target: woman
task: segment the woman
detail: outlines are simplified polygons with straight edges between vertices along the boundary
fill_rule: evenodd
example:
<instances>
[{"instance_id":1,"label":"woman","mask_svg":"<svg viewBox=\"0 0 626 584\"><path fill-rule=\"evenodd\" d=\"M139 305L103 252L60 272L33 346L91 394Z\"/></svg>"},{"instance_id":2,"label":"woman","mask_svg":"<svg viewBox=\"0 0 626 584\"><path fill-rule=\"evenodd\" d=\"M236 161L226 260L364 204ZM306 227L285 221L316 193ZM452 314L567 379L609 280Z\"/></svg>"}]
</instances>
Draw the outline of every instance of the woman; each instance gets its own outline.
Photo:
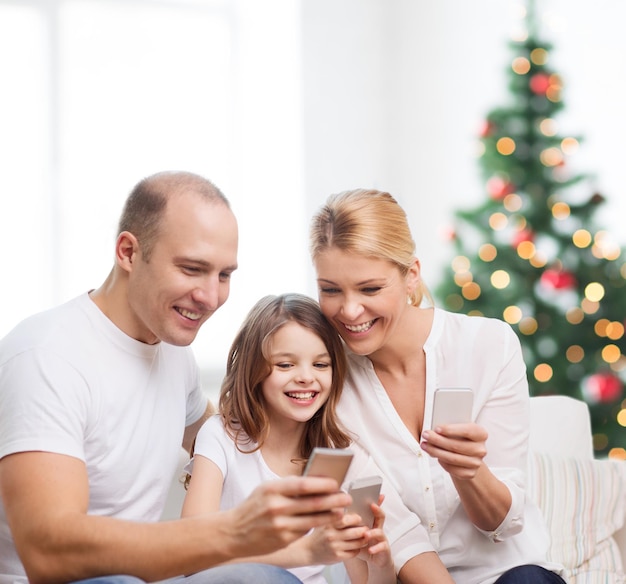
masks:
<instances>
[{"instance_id":1,"label":"woman","mask_svg":"<svg viewBox=\"0 0 626 584\"><path fill-rule=\"evenodd\" d=\"M402 582L432 582L439 559L457 584L492 583L562 583L558 567L545 561L548 539L540 512L524 495L529 424L527 379L519 342L511 328L500 320L454 314L421 304L427 293L420 279L420 267L405 213L392 196L379 191L355 190L332 196L312 220L311 253L316 271L321 309L341 335L349 351L349 375L338 409L343 424L357 435L357 440L371 455L401 496L407 508L421 518L422 532L419 552L410 557L394 557ZM472 422L428 427L435 391L439 387L469 387L473 392Z\"/></svg>"}]
</instances>

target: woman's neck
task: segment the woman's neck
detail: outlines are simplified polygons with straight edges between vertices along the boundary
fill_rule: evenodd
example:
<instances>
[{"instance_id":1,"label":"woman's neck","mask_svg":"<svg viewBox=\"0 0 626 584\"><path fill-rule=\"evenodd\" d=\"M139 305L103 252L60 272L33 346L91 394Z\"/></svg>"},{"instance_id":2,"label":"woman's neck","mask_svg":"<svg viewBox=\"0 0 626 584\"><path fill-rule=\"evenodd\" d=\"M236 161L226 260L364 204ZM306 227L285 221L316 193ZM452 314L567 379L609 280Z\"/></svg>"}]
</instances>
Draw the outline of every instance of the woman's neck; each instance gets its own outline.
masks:
<instances>
[{"instance_id":1,"label":"woman's neck","mask_svg":"<svg viewBox=\"0 0 626 584\"><path fill-rule=\"evenodd\" d=\"M400 377L411 373L416 361L416 356L422 355L424 346L432 328L434 309L428 309L412 308L407 310L401 326L399 326L387 343L368 356L376 371L384 372L390 375Z\"/></svg>"}]
</instances>

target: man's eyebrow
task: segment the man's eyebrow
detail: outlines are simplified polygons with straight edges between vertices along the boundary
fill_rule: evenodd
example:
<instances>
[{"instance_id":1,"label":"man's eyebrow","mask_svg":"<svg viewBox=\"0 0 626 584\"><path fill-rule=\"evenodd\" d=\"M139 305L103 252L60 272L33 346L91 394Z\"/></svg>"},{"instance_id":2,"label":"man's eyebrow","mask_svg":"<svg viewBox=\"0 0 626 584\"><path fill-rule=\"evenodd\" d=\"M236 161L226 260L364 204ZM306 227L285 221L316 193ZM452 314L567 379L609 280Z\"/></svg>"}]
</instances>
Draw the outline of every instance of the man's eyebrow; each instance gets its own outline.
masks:
<instances>
[{"instance_id":1,"label":"man's eyebrow","mask_svg":"<svg viewBox=\"0 0 626 584\"><path fill-rule=\"evenodd\" d=\"M182 256L178 257L174 257L174 263L191 263L201 267L210 268L216 267L214 263L201 259L196 259L191 257ZM232 272L238 269L238 264L232 264L223 268L219 271L225 271Z\"/></svg>"}]
</instances>

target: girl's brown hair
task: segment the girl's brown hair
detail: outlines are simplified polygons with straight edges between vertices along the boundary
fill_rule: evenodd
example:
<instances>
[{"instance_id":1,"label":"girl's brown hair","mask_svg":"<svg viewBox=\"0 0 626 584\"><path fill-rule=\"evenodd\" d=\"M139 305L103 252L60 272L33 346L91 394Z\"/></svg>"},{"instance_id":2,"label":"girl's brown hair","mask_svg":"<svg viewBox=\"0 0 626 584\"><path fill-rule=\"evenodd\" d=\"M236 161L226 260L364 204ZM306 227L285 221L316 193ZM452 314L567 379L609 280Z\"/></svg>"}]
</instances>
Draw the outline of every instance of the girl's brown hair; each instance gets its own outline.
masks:
<instances>
[{"instance_id":1,"label":"girl's brown hair","mask_svg":"<svg viewBox=\"0 0 626 584\"><path fill-rule=\"evenodd\" d=\"M272 370L270 359L271 341L276 331L289 322L294 322L314 332L323 342L329 354L332 366L332 378L330 395L325 403L307 423L299 448L300 457L306 461L315 446L345 448L350 442L348 435L337 420L336 409L343 386L347 367L344 349L339 335L323 315L316 301L304 295L292 293L278 296L269 295L259 300L250 311L232 343L228 357L226 374L221 387L219 409L225 427L241 451L249 452L260 449L270 430L261 386ZM253 441L257 444L252 450L240 448L245 444L249 446Z\"/></svg>"}]
</instances>

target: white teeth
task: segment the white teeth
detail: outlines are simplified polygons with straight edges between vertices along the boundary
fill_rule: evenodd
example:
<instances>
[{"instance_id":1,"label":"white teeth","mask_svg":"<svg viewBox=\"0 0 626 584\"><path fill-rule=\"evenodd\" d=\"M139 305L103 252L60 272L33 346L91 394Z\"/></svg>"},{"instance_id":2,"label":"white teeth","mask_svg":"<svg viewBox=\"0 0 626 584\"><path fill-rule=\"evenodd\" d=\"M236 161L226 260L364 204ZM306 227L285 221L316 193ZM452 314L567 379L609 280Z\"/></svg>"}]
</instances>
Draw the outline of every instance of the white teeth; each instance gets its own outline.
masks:
<instances>
[{"instance_id":1,"label":"white teeth","mask_svg":"<svg viewBox=\"0 0 626 584\"><path fill-rule=\"evenodd\" d=\"M350 325L344 324L344 327L351 332L353 332L357 333L366 331L370 329L374 322L374 320L370 320L370 321L357 325L352 326Z\"/></svg>"},{"instance_id":2,"label":"white teeth","mask_svg":"<svg viewBox=\"0 0 626 584\"><path fill-rule=\"evenodd\" d=\"M200 319L202 315L197 313L192 312L181 308L182 309L178 309L179 313L185 317L191 320L198 320Z\"/></svg>"},{"instance_id":3,"label":"white teeth","mask_svg":"<svg viewBox=\"0 0 626 584\"><path fill-rule=\"evenodd\" d=\"M286 393L287 396L291 398L297 399L301 399L305 400L312 399L316 394L316 392L304 392L306 393L300 392L295 392L293 393Z\"/></svg>"}]
</instances>

